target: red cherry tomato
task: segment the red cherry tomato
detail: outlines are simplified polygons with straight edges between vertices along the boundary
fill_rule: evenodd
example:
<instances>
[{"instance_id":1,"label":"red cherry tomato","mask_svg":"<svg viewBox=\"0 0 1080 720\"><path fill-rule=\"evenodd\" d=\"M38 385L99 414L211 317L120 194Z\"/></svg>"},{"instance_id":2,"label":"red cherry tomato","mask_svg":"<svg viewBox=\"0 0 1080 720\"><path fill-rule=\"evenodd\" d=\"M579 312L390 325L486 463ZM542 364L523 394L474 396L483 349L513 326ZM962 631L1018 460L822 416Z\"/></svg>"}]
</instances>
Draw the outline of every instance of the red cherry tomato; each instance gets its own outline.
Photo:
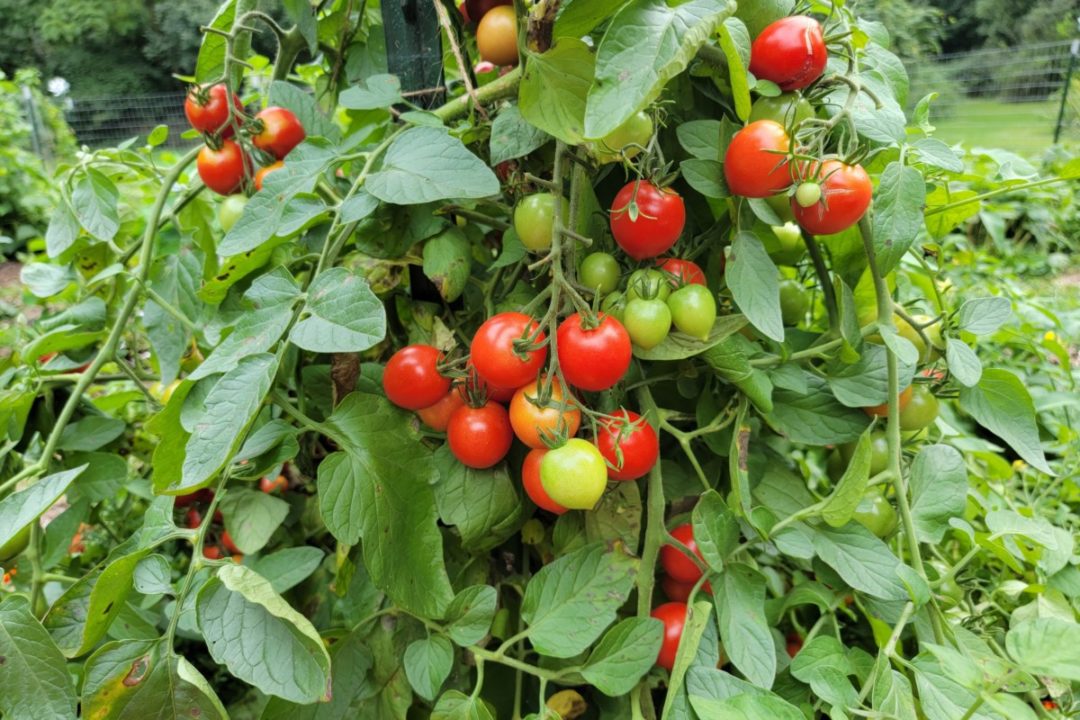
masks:
<instances>
[{"instance_id":1,"label":"red cherry tomato","mask_svg":"<svg viewBox=\"0 0 1080 720\"><path fill-rule=\"evenodd\" d=\"M662 621L664 628L663 641L656 661L657 665L670 671L673 667L686 620L688 608L684 602L669 602L659 606L652 611L651 616Z\"/></svg>"},{"instance_id":2,"label":"red cherry tomato","mask_svg":"<svg viewBox=\"0 0 1080 720\"><path fill-rule=\"evenodd\" d=\"M516 391L518 387L501 387L493 385L487 381L475 371L475 367L470 359L467 363L466 368L468 374L472 375L478 388L482 388L486 394L487 398L503 404L509 403Z\"/></svg>"},{"instance_id":3,"label":"red cherry tomato","mask_svg":"<svg viewBox=\"0 0 1080 720\"><path fill-rule=\"evenodd\" d=\"M837 160L826 160L818 166L817 162L812 165L809 171L810 178L820 178L821 198L809 207L803 207L793 198L791 202L792 211L799 225L812 234L833 234L845 230L858 222L870 206L873 190L871 180L861 165L847 165Z\"/></svg>"},{"instance_id":4,"label":"red cherry tomato","mask_svg":"<svg viewBox=\"0 0 1080 720\"><path fill-rule=\"evenodd\" d=\"M668 599L672 601L681 602L686 602L689 598L691 592L696 582L682 583L666 575L661 576L661 587ZM712 593L711 584L707 582L702 585L701 591L711 596Z\"/></svg>"},{"instance_id":5,"label":"red cherry tomato","mask_svg":"<svg viewBox=\"0 0 1080 720\"><path fill-rule=\"evenodd\" d=\"M531 337L538 325L532 317L516 312L504 312L493 316L482 324L472 339L470 350L471 361L479 374L490 385L501 388L517 388L536 378L541 370L547 357L547 346L535 350L520 352L515 349L515 342L524 336ZM543 332L538 332L535 342L539 344L547 338Z\"/></svg>"},{"instance_id":6,"label":"red cherry tomato","mask_svg":"<svg viewBox=\"0 0 1080 720\"><path fill-rule=\"evenodd\" d=\"M281 169L284 165L283 161L278 161L270 165L261 168L255 173L254 182L257 190L261 190L266 176L275 171Z\"/></svg>"},{"instance_id":7,"label":"red cherry tomato","mask_svg":"<svg viewBox=\"0 0 1080 720\"><path fill-rule=\"evenodd\" d=\"M559 363L565 379L570 385L589 391L602 391L610 388L620 381L628 369L632 358L632 351L630 337L623 325L615 317L597 312L598 326L586 329L583 325L583 319L579 313L573 313L560 324L557 334Z\"/></svg>"},{"instance_id":8,"label":"red cherry tomato","mask_svg":"<svg viewBox=\"0 0 1080 720\"><path fill-rule=\"evenodd\" d=\"M225 550L230 554L237 554L241 552L234 543L228 531L223 531L221 537L221 543Z\"/></svg>"},{"instance_id":9,"label":"red cherry tomato","mask_svg":"<svg viewBox=\"0 0 1080 720\"><path fill-rule=\"evenodd\" d=\"M452 414L458 409L464 406L466 402L460 387L452 387L450 391L434 404L428 407L417 410L416 412L421 421L430 428L439 432L445 432Z\"/></svg>"},{"instance_id":10,"label":"red cherry tomato","mask_svg":"<svg viewBox=\"0 0 1080 720\"><path fill-rule=\"evenodd\" d=\"M657 264L661 270L671 275L672 286L676 288L686 284L693 284L706 285L706 277L701 267L692 261L679 258L657 259Z\"/></svg>"},{"instance_id":11,"label":"red cherry tomato","mask_svg":"<svg viewBox=\"0 0 1080 720\"><path fill-rule=\"evenodd\" d=\"M522 467L522 484L527 494L534 504L543 509L558 515L565 513L568 509L553 501L542 485L540 473L540 464L549 449L544 448L540 449L532 449L525 457Z\"/></svg>"},{"instance_id":12,"label":"red cherry tomato","mask_svg":"<svg viewBox=\"0 0 1080 720\"><path fill-rule=\"evenodd\" d=\"M225 140L217 150L205 145L198 154L197 163L198 174L206 186L221 195L228 196L239 190L243 184L248 166L247 156L239 144L232 140Z\"/></svg>"},{"instance_id":13,"label":"red cherry tomato","mask_svg":"<svg viewBox=\"0 0 1080 720\"><path fill-rule=\"evenodd\" d=\"M647 181L634 181L625 185L616 196L612 204L610 221L612 234L620 247L631 257L637 260L655 257L669 250L676 242L684 229L686 218L685 205L680 195L670 188L661 189Z\"/></svg>"},{"instance_id":14,"label":"red cherry tomato","mask_svg":"<svg viewBox=\"0 0 1080 720\"><path fill-rule=\"evenodd\" d=\"M789 657L793 658L801 651L804 642L802 637L795 633L789 633L786 638L786 650Z\"/></svg>"},{"instance_id":15,"label":"red cherry tomato","mask_svg":"<svg viewBox=\"0 0 1080 720\"><path fill-rule=\"evenodd\" d=\"M513 439L513 432L507 411L502 405L490 400L484 406L477 408L466 406L459 409L451 416L447 431L448 442L452 453L464 465L478 469L488 468L500 462L508 452Z\"/></svg>"},{"instance_id":16,"label":"red cherry tomato","mask_svg":"<svg viewBox=\"0 0 1080 720\"><path fill-rule=\"evenodd\" d=\"M219 560L223 557L223 553L220 547L216 546L204 546L203 551L204 557L211 560Z\"/></svg>"},{"instance_id":17,"label":"red cherry tomato","mask_svg":"<svg viewBox=\"0 0 1080 720\"><path fill-rule=\"evenodd\" d=\"M695 583L702 575L702 570L680 549L670 544L666 544L660 548L660 560L665 573L673 579L682 583ZM673 529L670 534L677 540L687 547L698 557L702 557L693 536L693 529L691 524L684 524Z\"/></svg>"},{"instance_id":18,"label":"red cherry tomato","mask_svg":"<svg viewBox=\"0 0 1080 720\"><path fill-rule=\"evenodd\" d=\"M438 366L444 355L435 347L428 345L411 345L398 350L387 363L383 375L383 388L389 400L399 407L414 410L431 407L450 391L451 380L439 373Z\"/></svg>"},{"instance_id":19,"label":"red cherry tomato","mask_svg":"<svg viewBox=\"0 0 1080 720\"><path fill-rule=\"evenodd\" d=\"M825 70L828 56L823 36L822 26L815 19L805 16L791 16L775 21L764 29L752 43L749 70L756 78L774 81L784 92L806 87L819 78Z\"/></svg>"},{"instance_id":20,"label":"red cherry tomato","mask_svg":"<svg viewBox=\"0 0 1080 720\"><path fill-rule=\"evenodd\" d=\"M185 513L185 523L187 528L192 529L198 528L202 523L202 515L197 508L192 507Z\"/></svg>"},{"instance_id":21,"label":"red cherry tomato","mask_svg":"<svg viewBox=\"0 0 1080 720\"><path fill-rule=\"evenodd\" d=\"M274 106L265 109L256 114L255 120L262 124L262 129L259 133L252 136L252 142L257 148L271 154L279 160L284 158L294 147L302 142L306 136L305 130L300 122L292 112L284 108Z\"/></svg>"},{"instance_id":22,"label":"red cherry tomato","mask_svg":"<svg viewBox=\"0 0 1080 720\"><path fill-rule=\"evenodd\" d=\"M265 476L260 479L260 490L267 494L283 493L287 490L289 485L287 478L283 475L278 475L273 478Z\"/></svg>"},{"instance_id":23,"label":"red cherry tomato","mask_svg":"<svg viewBox=\"0 0 1080 720\"><path fill-rule=\"evenodd\" d=\"M228 89L221 83L208 88L192 87L185 100L184 107L185 114L192 127L200 132L220 134L224 138L232 137L233 127L229 124ZM239 115L243 113L243 108L236 94L231 94L234 116L239 124Z\"/></svg>"},{"instance_id":24,"label":"red cherry tomato","mask_svg":"<svg viewBox=\"0 0 1080 720\"><path fill-rule=\"evenodd\" d=\"M772 120L760 120L748 124L734 135L725 153L723 168L729 190L736 195L753 198L767 198L791 186L792 180L786 154L790 147L790 138L782 125Z\"/></svg>"},{"instance_id":25,"label":"red cherry tomato","mask_svg":"<svg viewBox=\"0 0 1080 720\"><path fill-rule=\"evenodd\" d=\"M648 473L659 459L659 439L654 429L646 422L640 421L641 415L631 411L621 409L612 414L618 419L605 419L599 424L596 445L609 465L608 472L610 479L624 481L634 480Z\"/></svg>"}]
</instances>

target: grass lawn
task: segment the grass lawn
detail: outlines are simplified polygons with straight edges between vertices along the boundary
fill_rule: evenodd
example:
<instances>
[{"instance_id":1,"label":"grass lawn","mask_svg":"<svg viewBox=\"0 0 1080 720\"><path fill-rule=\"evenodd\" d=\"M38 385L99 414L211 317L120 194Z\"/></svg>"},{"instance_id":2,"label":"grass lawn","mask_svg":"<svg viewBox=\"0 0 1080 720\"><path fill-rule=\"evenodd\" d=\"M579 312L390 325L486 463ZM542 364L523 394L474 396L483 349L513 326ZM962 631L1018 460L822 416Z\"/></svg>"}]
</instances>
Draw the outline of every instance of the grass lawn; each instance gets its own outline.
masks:
<instances>
[{"instance_id":1,"label":"grass lawn","mask_svg":"<svg viewBox=\"0 0 1080 720\"><path fill-rule=\"evenodd\" d=\"M935 136L948 144L961 143L967 147L997 147L1026 155L1038 155L1052 144L1054 128L1059 104L1055 101L1023 103L1009 103L991 99L961 99L946 103L940 98L931 108L931 124L936 126ZM1080 140L1080 131L1075 123L1063 129L1062 140Z\"/></svg>"}]
</instances>

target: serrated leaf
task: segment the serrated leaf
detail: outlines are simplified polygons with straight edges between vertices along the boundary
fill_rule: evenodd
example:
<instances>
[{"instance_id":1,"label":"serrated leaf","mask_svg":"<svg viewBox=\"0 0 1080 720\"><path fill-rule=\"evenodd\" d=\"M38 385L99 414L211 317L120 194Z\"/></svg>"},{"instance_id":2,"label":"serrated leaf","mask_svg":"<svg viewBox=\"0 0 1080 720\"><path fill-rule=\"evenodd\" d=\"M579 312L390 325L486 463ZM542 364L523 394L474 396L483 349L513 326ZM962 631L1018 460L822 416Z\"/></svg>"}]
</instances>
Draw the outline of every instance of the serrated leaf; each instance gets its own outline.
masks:
<instances>
[{"instance_id":1,"label":"serrated leaf","mask_svg":"<svg viewBox=\"0 0 1080 720\"><path fill-rule=\"evenodd\" d=\"M608 696L613 697L629 693L645 673L649 671L655 663L663 638L663 624L655 618L632 617L622 620L605 633L590 654L581 671L582 676L591 684Z\"/></svg>"},{"instance_id":2,"label":"serrated leaf","mask_svg":"<svg viewBox=\"0 0 1080 720\"><path fill-rule=\"evenodd\" d=\"M806 383L806 392L795 392L789 389L777 388L773 394L773 411L766 416L771 425L794 442L816 445L826 445L850 442L856 440L870 423L870 419L862 410L846 407L837 401L823 379L816 375L804 372Z\"/></svg>"},{"instance_id":3,"label":"serrated leaf","mask_svg":"<svg viewBox=\"0 0 1080 720\"><path fill-rule=\"evenodd\" d=\"M883 600L899 600L908 598L908 594L897 573L900 562L887 545L858 523L849 523L842 528L821 527L813 535L813 547L820 558L831 567L854 589Z\"/></svg>"},{"instance_id":4,"label":"serrated leaf","mask_svg":"<svg viewBox=\"0 0 1080 720\"><path fill-rule=\"evenodd\" d=\"M0 656L4 661L0 663L0 713L9 718L76 718L76 695L64 658L46 631L32 613L28 599L21 595L10 595L0 605Z\"/></svg>"},{"instance_id":5,"label":"serrated leaf","mask_svg":"<svg viewBox=\"0 0 1080 720\"><path fill-rule=\"evenodd\" d=\"M1080 625L1054 618L1039 618L1019 623L1010 629L1005 638L1007 651L1026 672L1074 681L1080 681Z\"/></svg>"},{"instance_id":6,"label":"serrated leaf","mask_svg":"<svg viewBox=\"0 0 1080 720\"><path fill-rule=\"evenodd\" d=\"M784 339L784 330L780 302L778 272L775 265L757 236L749 232L739 232L733 240L725 270L725 278L736 304L753 326L769 338L781 343Z\"/></svg>"},{"instance_id":7,"label":"serrated leaf","mask_svg":"<svg viewBox=\"0 0 1080 720\"><path fill-rule=\"evenodd\" d=\"M552 138L549 134L526 120L517 105L510 104L503 108L496 117L492 125L489 147L490 161L493 165L528 155L546 144Z\"/></svg>"},{"instance_id":8,"label":"serrated leaf","mask_svg":"<svg viewBox=\"0 0 1080 720\"><path fill-rule=\"evenodd\" d=\"M912 499L911 510L917 535L922 542L939 543L948 529L950 519L963 516L965 510L968 485L967 471L962 455L952 447L944 445L930 445L922 449L912 462L910 470Z\"/></svg>"},{"instance_id":9,"label":"serrated leaf","mask_svg":"<svg viewBox=\"0 0 1080 720\"><path fill-rule=\"evenodd\" d=\"M489 550L505 541L520 525L523 505L504 463L485 470L472 469L457 461L451 452L449 446L444 444L435 451L433 459L440 478L434 487L434 495L440 518L446 524L455 526L460 534L463 548L471 552L479 552Z\"/></svg>"},{"instance_id":10,"label":"serrated leaf","mask_svg":"<svg viewBox=\"0 0 1080 720\"><path fill-rule=\"evenodd\" d=\"M384 202L400 205L410 205L454 198L480 198L498 194L500 190L499 180L488 166L464 146L461 141L444 130L426 127L413 127L400 134L386 151L381 168L367 178L364 189Z\"/></svg>"}]
</instances>

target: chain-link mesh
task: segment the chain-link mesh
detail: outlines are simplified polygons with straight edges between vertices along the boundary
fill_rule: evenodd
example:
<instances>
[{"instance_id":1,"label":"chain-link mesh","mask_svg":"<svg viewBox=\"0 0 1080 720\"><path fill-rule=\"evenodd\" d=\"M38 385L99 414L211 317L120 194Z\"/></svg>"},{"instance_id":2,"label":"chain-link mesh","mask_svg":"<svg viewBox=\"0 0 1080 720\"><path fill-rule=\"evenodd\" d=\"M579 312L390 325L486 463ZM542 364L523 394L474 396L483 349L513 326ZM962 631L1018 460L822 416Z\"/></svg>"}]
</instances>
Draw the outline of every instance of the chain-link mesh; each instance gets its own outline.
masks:
<instances>
[{"instance_id":1,"label":"chain-link mesh","mask_svg":"<svg viewBox=\"0 0 1080 720\"><path fill-rule=\"evenodd\" d=\"M79 143L94 147L110 146L137 137L143 142L153 129L159 125L167 125L169 129L168 146L178 146L188 143L179 136L189 128L183 110L184 92L131 97L68 99L65 104L65 115Z\"/></svg>"}]
</instances>

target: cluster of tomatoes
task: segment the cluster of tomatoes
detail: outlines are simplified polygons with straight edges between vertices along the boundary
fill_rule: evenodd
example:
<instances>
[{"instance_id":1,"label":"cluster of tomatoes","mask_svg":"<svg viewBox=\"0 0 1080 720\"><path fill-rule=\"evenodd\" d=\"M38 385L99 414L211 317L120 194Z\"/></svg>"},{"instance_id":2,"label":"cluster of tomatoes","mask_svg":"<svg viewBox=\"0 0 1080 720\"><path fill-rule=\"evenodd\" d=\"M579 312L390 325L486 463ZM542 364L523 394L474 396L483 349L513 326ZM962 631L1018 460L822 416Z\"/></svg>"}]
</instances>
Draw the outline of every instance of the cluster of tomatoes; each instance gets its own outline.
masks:
<instances>
[{"instance_id":1,"label":"cluster of tomatoes","mask_svg":"<svg viewBox=\"0 0 1080 720\"><path fill-rule=\"evenodd\" d=\"M187 119L193 128L204 135L207 144L200 150L197 160L198 173L206 187L228 198L218 213L226 232L238 218L246 201L246 195L240 194L251 177L256 190L261 190L266 175L282 167L284 157L306 138L305 130L295 114L285 108L274 106L266 108L249 119L236 93L230 93L224 83L205 87L192 87L185 100L184 108ZM250 154L244 147L237 134L238 129L265 162L256 170Z\"/></svg>"}]
</instances>

